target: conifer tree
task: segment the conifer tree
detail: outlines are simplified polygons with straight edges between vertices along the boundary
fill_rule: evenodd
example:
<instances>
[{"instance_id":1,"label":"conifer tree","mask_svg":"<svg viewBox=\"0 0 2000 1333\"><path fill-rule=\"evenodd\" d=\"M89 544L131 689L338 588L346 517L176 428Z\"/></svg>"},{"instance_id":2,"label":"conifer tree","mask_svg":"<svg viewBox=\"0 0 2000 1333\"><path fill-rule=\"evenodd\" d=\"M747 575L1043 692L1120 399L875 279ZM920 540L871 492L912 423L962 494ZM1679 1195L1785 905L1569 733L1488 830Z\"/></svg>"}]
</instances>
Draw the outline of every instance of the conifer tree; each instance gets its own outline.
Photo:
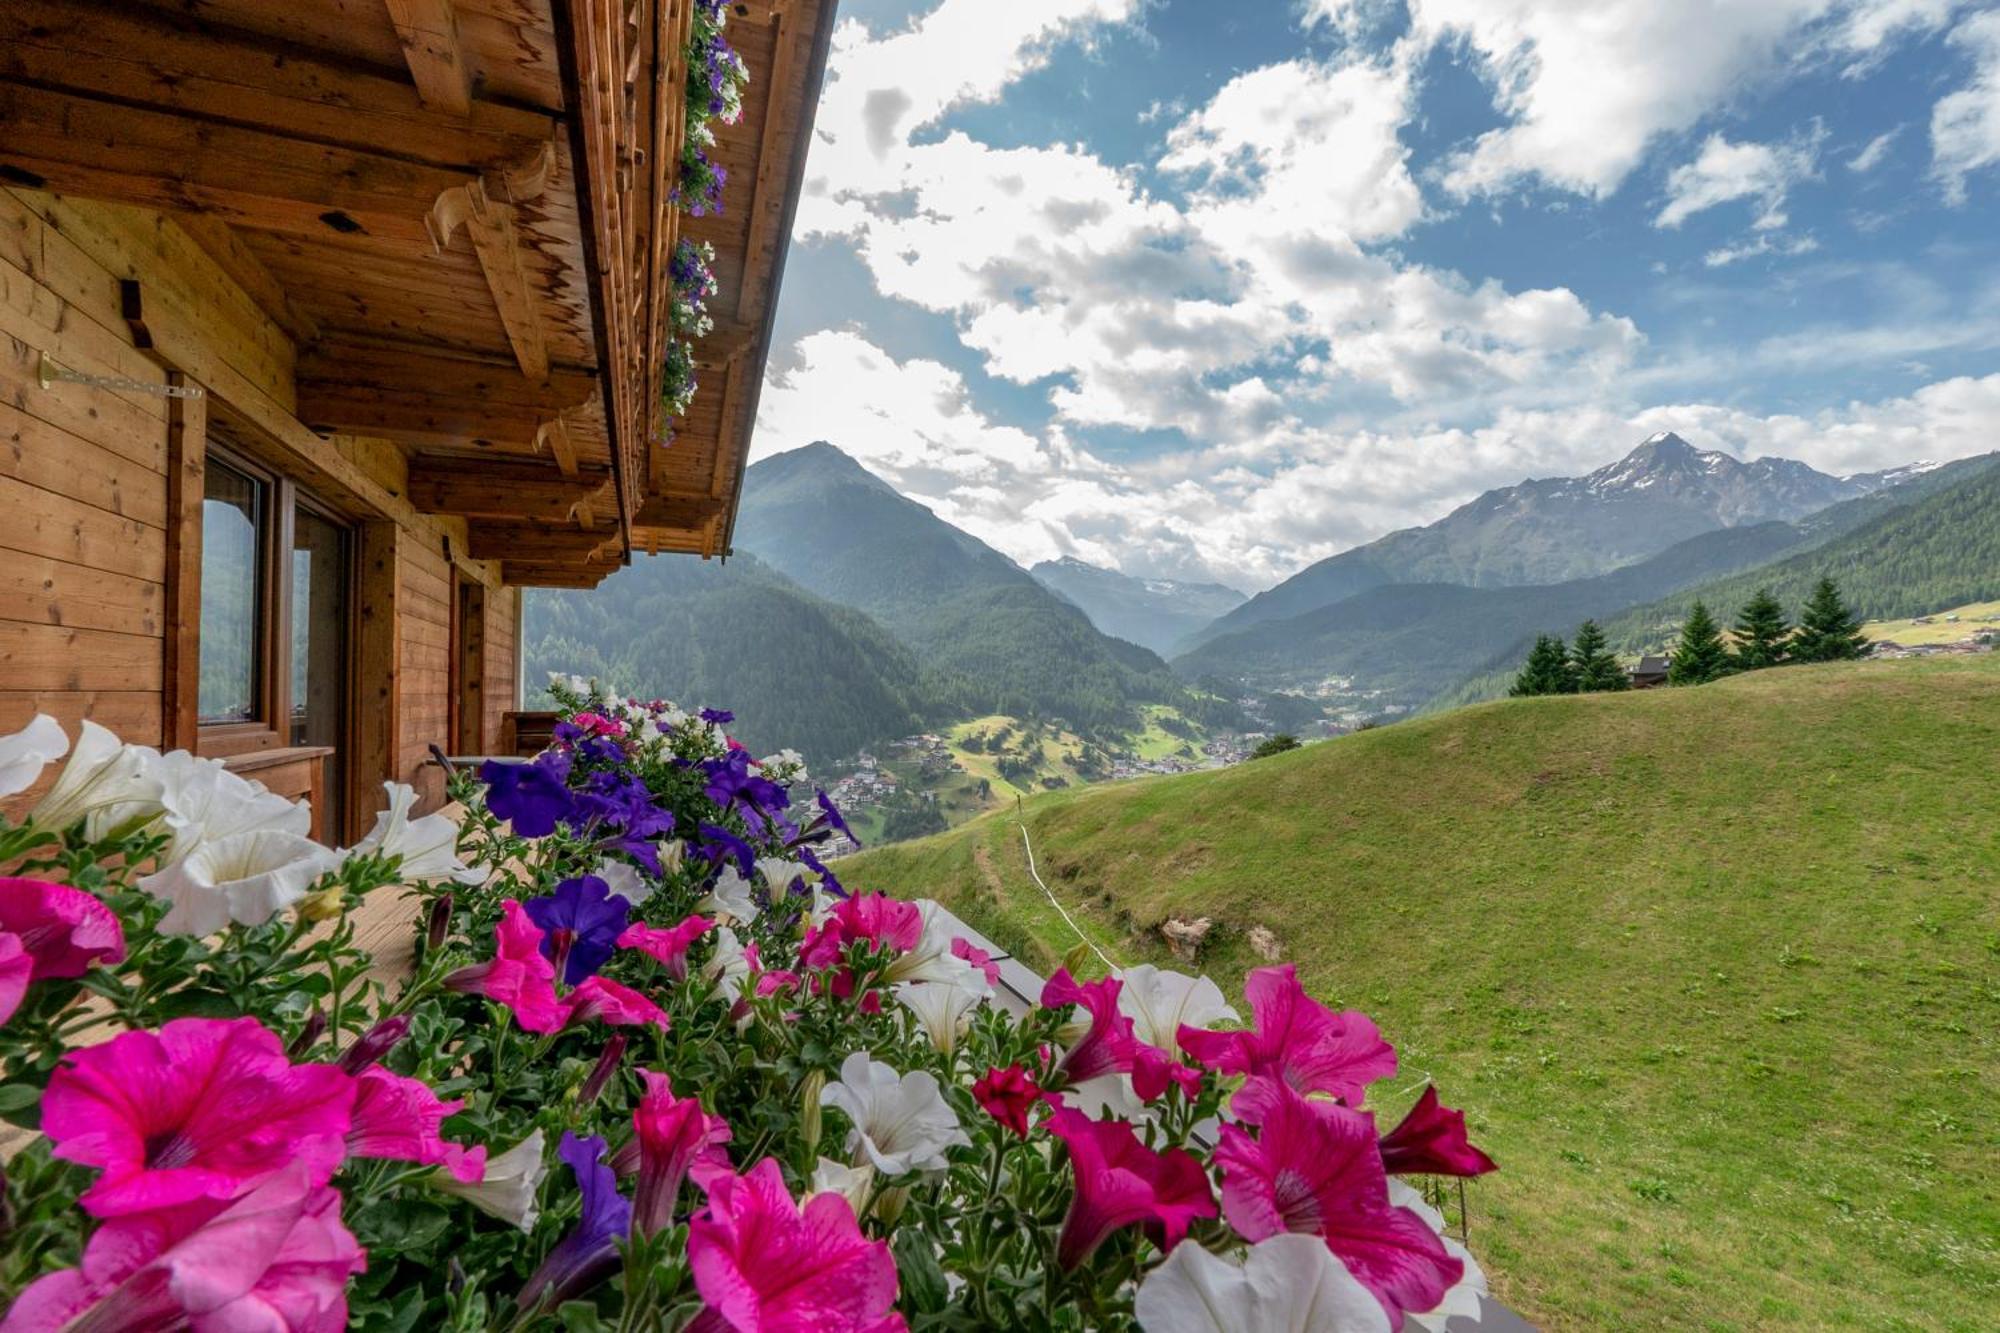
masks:
<instances>
[{"instance_id":1,"label":"conifer tree","mask_svg":"<svg viewBox=\"0 0 2000 1333\"><path fill-rule=\"evenodd\" d=\"M1831 577L1822 577L1802 611L1799 627L1790 644L1791 659L1802 662L1819 662L1858 659L1867 652L1869 641L1859 631L1859 622L1842 600L1838 587Z\"/></svg>"},{"instance_id":2,"label":"conifer tree","mask_svg":"<svg viewBox=\"0 0 2000 1333\"><path fill-rule=\"evenodd\" d=\"M1540 634L1510 693L1516 697L1571 693L1576 689L1565 644L1560 637Z\"/></svg>"},{"instance_id":3,"label":"conifer tree","mask_svg":"<svg viewBox=\"0 0 2000 1333\"><path fill-rule=\"evenodd\" d=\"M1668 681L1670 685L1699 685L1713 680L1729 671L1729 656L1717 623L1704 603L1698 600L1692 606L1669 665Z\"/></svg>"},{"instance_id":4,"label":"conifer tree","mask_svg":"<svg viewBox=\"0 0 2000 1333\"><path fill-rule=\"evenodd\" d=\"M1755 670L1777 665L1784 660L1790 627L1785 618L1782 606L1768 588L1762 588L1741 609L1733 629L1736 642L1733 663L1737 670Z\"/></svg>"},{"instance_id":5,"label":"conifer tree","mask_svg":"<svg viewBox=\"0 0 2000 1333\"><path fill-rule=\"evenodd\" d=\"M1594 620L1586 620L1579 627L1569 656L1576 690L1580 692L1601 692L1623 690L1629 688L1629 678L1615 656L1607 650L1605 635Z\"/></svg>"}]
</instances>

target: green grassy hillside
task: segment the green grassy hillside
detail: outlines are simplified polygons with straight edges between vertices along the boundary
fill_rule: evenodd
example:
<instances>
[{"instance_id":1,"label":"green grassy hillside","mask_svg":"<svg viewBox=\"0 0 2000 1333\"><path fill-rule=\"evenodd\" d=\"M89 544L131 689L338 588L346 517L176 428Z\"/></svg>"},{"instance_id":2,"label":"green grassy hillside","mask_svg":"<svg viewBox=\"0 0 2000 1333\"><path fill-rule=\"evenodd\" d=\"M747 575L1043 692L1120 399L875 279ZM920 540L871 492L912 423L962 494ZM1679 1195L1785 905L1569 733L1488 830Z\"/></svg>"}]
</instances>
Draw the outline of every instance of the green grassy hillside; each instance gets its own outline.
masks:
<instances>
[{"instance_id":1,"label":"green grassy hillside","mask_svg":"<svg viewBox=\"0 0 2000 1333\"><path fill-rule=\"evenodd\" d=\"M2000 1287L2000 655L1768 671L1697 689L1501 702L1382 728L1222 771L1046 794L1025 806L1043 876L1116 959L1167 961L1155 927L1172 914L1215 921L1204 968L1231 986L1254 958L1245 935L1264 925L1324 1000L1368 1009L1400 1047L1404 1067L1381 1109L1394 1116L1433 1077L1504 1169L1471 1189L1472 1240L1504 1298L1552 1328L1987 1328ZM1044 968L1073 942L1027 875L1011 810L935 838L878 851L842 867L848 883L934 896Z\"/></svg>"}]
</instances>

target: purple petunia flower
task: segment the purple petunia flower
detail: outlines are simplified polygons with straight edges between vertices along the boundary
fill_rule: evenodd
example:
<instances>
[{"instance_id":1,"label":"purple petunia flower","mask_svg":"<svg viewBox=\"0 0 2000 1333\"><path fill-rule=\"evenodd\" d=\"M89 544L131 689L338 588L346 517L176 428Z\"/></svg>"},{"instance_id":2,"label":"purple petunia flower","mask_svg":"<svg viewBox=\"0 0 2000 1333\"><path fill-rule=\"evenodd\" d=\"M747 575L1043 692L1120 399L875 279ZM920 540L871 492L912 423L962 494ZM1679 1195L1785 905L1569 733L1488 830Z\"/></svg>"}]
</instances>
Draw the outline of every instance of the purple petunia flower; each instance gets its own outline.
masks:
<instances>
[{"instance_id":1,"label":"purple petunia flower","mask_svg":"<svg viewBox=\"0 0 2000 1333\"><path fill-rule=\"evenodd\" d=\"M732 711L712 708L704 708L699 715L704 722L714 725L726 725L734 720L735 716Z\"/></svg>"},{"instance_id":2,"label":"purple petunia flower","mask_svg":"<svg viewBox=\"0 0 2000 1333\"><path fill-rule=\"evenodd\" d=\"M855 835L839 810L824 790L815 788L816 801L827 823L844 835L858 847L862 845L860 839Z\"/></svg>"},{"instance_id":3,"label":"purple petunia flower","mask_svg":"<svg viewBox=\"0 0 2000 1333\"><path fill-rule=\"evenodd\" d=\"M602 1137L580 1137L566 1130L559 1145L558 1154L569 1167L582 1193L582 1214L575 1228L551 1250L523 1289L517 1302L523 1310L557 1306L586 1292L617 1269L621 1262L617 1243L629 1234L632 1210L630 1201L618 1193L616 1173L605 1160L606 1142Z\"/></svg>"},{"instance_id":4,"label":"purple petunia flower","mask_svg":"<svg viewBox=\"0 0 2000 1333\"><path fill-rule=\"evenodd\" d=\"M491 759L481 766L480 777L487 786L486 804L495 816L509 822L515 834L532 839L551 835L558 823L571 818L574 808L572 795L566 786L569 759L558 752L548 752L527 763L511 763Z\"/></svg>"},{"instance_id":5,"label":"purple petunia flower","mask_svg":"<svg viewBox=\"0 0 2000 1333\"><path fill-rule=\"evenodd\" d=\"M754 873L756 854L750 844L728 829L717 825L704 823L700 827L701 841L695 848L696 854L717 868L725 862L733 859L743 877L748 880Z\"/></svg>"},{"instance_id":6,"label":"purple petunia flower","mask_svg":"<svg viewBox=\"0 0 2000 1333\"><path fill-rule=\"evenodd\" d=\"M753 835L764 835L777 812L788 806L791 800L784 787L755 771L750 756L742 750L732 750L725 758L701 761L701 766L706 779L705 794L718 805L739 810Z\"/></svg>"},{"instance_id":7,"label":"purple petunia flower","mask_svg":"<svg viewBox=\"0 0 2000 1333\"><path fill-rule=\"evenodd\" d=\"M615 953L616 941L627 925L631 906L625 898L612 895L606 882L593 874L563 881L553 895L529 900L523 906L530 920L544 932L541 953L563 967L563 982L573 987L595 973Z\"/></svg>"},{"instance_id":8,"label":"purple petunia flower","mask_svg":"<svg viewBox=\"0 0 2000 1333\"><path fill-rule=\"evenodd\" d=\"M800 847L799 852L801 859L806 866L821 876L822 887L835 898L844 900L850 896L848 892L832 872L815 854L810 847Z\"/></svg>"}]
</instances>

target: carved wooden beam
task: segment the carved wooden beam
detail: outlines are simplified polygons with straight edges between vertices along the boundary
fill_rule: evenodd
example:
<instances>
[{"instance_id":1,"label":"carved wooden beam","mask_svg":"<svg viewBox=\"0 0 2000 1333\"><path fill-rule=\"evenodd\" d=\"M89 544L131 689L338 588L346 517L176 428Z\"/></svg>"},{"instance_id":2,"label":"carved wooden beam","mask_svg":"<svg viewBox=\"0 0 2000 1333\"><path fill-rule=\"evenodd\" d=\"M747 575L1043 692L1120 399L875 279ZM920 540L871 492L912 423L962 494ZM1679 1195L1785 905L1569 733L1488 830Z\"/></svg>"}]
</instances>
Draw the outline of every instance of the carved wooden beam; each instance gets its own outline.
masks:
<instances>
[{"instance_id":1,"label":"carved wooden beam","mask_svg":"<svg viewBox=\"0 0 2000 1333\"><path fill-rule=\"evenodd\" d=\"M514 364L443 355L418 349L346 342L322 342L300 357L296 376L299 419L327 429L385 436L408 444L450 446L483 445L526 455L542 451L550 423L566 411L585 405L600 389L596 375L567 368L552 370L544 383L531 382ZM574 475L576 458L572 449L565 472Z\"/></svg>"},{"instance_id":2,"label":"carved wooden beam","mask_svg":"<svg viewBox=\"0 0 2000 1333\"><path fill-rule=\"evenodd\" d=\"M511 521L580 522L585 512L594 517L612 503L609 474L595 472L574 480L557 475L546 464L484 459L475 464L436 458L418 458L410 464L407 495L420 511L453 513L474 519Z\"/></svg>"},{"instance_id":3,"label":"carved wooden beam","mask_svg":"<svg viewBox=\"0 0 2000 1333\"><path fill-rule=\"evenodd\" d=\"M471 78L460 47L457 24L451 0L386 0L386 5L398 34L413 80L425 104L454 116L469 116L472 107Z\"/></svg>"},{"instance_id":4,"label":"carved wooden beam","mask_svg":"<svg viewBox=\"0 0 2000 1333\"><path fill-rule=\"evenodd\" d=\"M535 441L535 449L538 454L546 447L555 460L563 476L572 478L578 475L579 465L574 446L563 418L559 414L538 426Z\"/></svg>"},{"instance_id":5,"label":"carved wooden beam","mask_svg":"<svg viewBox=\"0 0 2000 1333\"><path fill-rule=\"evenodd\" d=\"M461 227L467 231L522 374L537 382L548 378L549 364L537 294L524 261L523 248L514 205L493 200L484 181L476 180L440 193L428 218L434 245L442 251ZM552 146L535 169L510 176L502 183L511 199L532 198L546 186L554 158Z\"/></svg>"},{"instance_id":6,"label":"carved wooden beam","mask_svg":"<svg viewBox=\"0 0 2000 1333\"><path fill-rule=\"evenodd\" d=\"M620 533L539 526L530 524L487 522L470 525L468 550L477 559L505 559L551 563L616 563L623 551L623 539Z\"/></svg>"}]
</instances>

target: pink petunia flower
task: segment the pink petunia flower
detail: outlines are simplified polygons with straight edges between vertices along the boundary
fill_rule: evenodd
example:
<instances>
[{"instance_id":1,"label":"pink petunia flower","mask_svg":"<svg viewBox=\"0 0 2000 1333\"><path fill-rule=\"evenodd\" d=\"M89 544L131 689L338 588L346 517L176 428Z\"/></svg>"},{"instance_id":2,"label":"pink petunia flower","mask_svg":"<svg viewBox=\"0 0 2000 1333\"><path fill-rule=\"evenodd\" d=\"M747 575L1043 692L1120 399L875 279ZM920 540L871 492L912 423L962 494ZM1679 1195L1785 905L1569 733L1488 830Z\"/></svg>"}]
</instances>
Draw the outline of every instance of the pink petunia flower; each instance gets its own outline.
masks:
<instances>
[{"instance_id":1,"label":"pink petunia flower","mask_svg":"<svg viewBox=\"0 0 2000 1333\"><path fill-rule=\"evenodd\" d=\"M0 932L0 1027L8 1021L24 999L34 971L34 960L19 937L7 932Z\"/></svg>"},{"instance_id":2,"label":"pink petunia flower","mask_svg":"<svg viewBox=\"0 0 2000 1333\"><path fill-rule=\"evenodd\" d=\"M508 1007L523 1030L540 1034L557 1032L569 1018L569 1008L554 993L554 967L541 951L543 934L516 899L503 901L503 919L496 927L496 955L489 961L458 970L444 979L444 985L459 992L478 994Z\"/></svg>"},{"instance_id":3,"label":"pink petunia flower","mask_svg":"<svg viewBox=\"0 0 2000 1333\"><path fill-rule=\"evenodd\" d=\"M788 1191L777 1161L766 1157L744 1176L721 1175L710 1184L708 1207L692 1221L687 1249L695 1286L708 1306L690 1327L690 1333L734 1329L738 1333L888 1333L905 1327L893 1310L899 1279L887 1242L865 1238L846 1199L836 1193L816 1194L801 1208Z\"/></svg>"},{"instance_id":4,"label":"pink petunia flower","mask_svg":"<svg viewBox=\"0 0 2000 1333\"><path fill-rule=\"evenodd\" d=\"M634 1113L639 1176L634 1198L633 1228L637 1234L649 1236L670 1224L683 1180L691 1176L703 1189L733 1169L722 1146L733 1138L729 1125L719 1117L708 1114L695 1097L676 1098L666 1075L650 1071L639 1071L647 1089Z\"/></svg>"},{"instance_id":5,"label":"pink petunia flower","mask_svg":"<svg viewBox=\"0 0 2000 1333\"><path fill-rule=\"evenodd\" d=\"M1385 1171L1391 1174L1426 1174L1473 1177L1496 1170L1498 1166L1488 1155L1470 1143L1466 1132L1464 1112L1442 1106L1433 1086L1427 1085L1419 1100L1398 1126L1380 1139L1379 1150Z\"/></svg>"},{"instance_id":6,"label":"pink petunia flower","mask_svg":"<svg viewBox=\"0 0 2000 1333\"><path fill-rule=\"evenodd\" d=\"M346 1142L350 1156L395 1160L443 1166L458 1180L470 1184L483 1180L487 1150L482 1146L468 1147L442 1139L442 1122L463 1108L463 1101L442 1101L429 1086L416 1079L400 1076L376 1065L365 1068L355 1080L355 1095Z\"/></svg>"},{"instance_id":7,"label":"pink petunia flower","mask_svg":"<svg viewBox=\"0 0 2000 1333\"><path fill-rule=\"evenodd\" d=\"M1059 969L1045 985L1039 1002L1046 1008L1081 1006L1089 1017L1089 1030L1061 1057L1052 1082L1057 1086L1074 1085L1106 1074L1132 1071L1146 1047L1134 1035L1132 1019L1120 1011L1118 1000L1122 983L1115 977L1106 977L1090 983L1078 983L1066 969Z\"/></svg>"},{"instance_id":8,"label":"pink petunia flower","mask_svg":"<svg viewBox=\"0 0 2000 1333\"><path fill-rule=\"evenodd\" d=\"M1162 1251L1171 1251L1196 1219L1216 1217L1217 1206L1200 1161L1178 1147L1157 1154L1139 1142L1130 1123L1120 1120L1096 1121L1073 1107L1059 1107L1048 1121L1049 1131L1068 1145L1076 1189L1058 1241L1058 1263L1067 1271L1087 1259L1115 1230L1138 1223Z\"/></svg>"},{"instance_id":9,"label":"pink petunia flower","mask_svg":"<svg viewBox=\"0 0 2000 1333\"><path fill-rule=\"evenodd\" d=\"M161 1211L115 1218L103 1224L86 1244L80 1267L42 1276L22 1292L3 1325L8 1333L76 1333L81 1330L257 1330L261 1333L337 1333L346 1326L345 1282L365 1267L365 1254L341 1222L339 1193L314 1179L311 1167L301 1161L269 1176L234 1202L206 1198Z\"/></svg>"},{"instance_id":10,"label":"pink petunia flower","mask_svg":"<svg viewBox=\"0 0 2000 1333\"><path fill-rule=\"evenodd\" d=\"M1240 1126L1224 1123L1214 1156L1223 1173L1223 1210L1232 1228L1252 1243L1289 1231L1319 1236L1383 1307L1393 1327L1400 1327L1402 1313L1433 1310L1464 1272L1461 1262L1449 1254L1435 1230L1417 1213L1390 1203L1372 1115L1330 1102L1310 1102L1275 1077L1258 1077L1260 1125L1254 1138Z\"/></svg>"},{"instance_id":11,"label":"pink petunia flower","mask_svg":"<svg viewBox=\"0 0 2000 1333\"><path fill-rule=\"evenodd\" d=\"M1396 1073L1395 1052L1369 1018L1355 1010L1334 1013L1307 995L1297 980L1293 964L1255 969L1246 982L1245 993L1253 1012L1252 1032L1219 1032L1183 1026L1177 1031L1181 1046L1197 1060L1218 1072L1276 1076L1300 1093L1322 1092L1354 1105L1362 1100L1367 1084Z\"/></svg>"},{"instance_id":12,"label":"pink petunia flower","mask_svg":"<svg viewBox=\"0 0 2000 1333\"><path fill-rule=\"evenodd\" d=\"M998 985L1000 980L1000 969L990 953L976 947L963 937L953 937L950 947L951 954L977 968L984 974L989 985Z\"/></svg>"},{"instance_id":13,"label":"pink petunia flower","mask_svg":"<svg viewBox=\"0 0 2000 1333\"><path fill-rule=\"evenodd\" d=\"M675 926L665 929L638 923L631 924L617 937L616 944L619 948L636 949L647 954L663 964L676 981L684 981L687 975L687 954L693 943L713 928L715 923L711 918L694 913Z\"/></svg>"},{"instance_id":14,"label":"pink petunia flower","mask_svg":"<svg viewBox=\"0 0 2000 1333\"><path fill-rule=\"evenodd\" d=\"M669 1027L669 1016L655 1003L634 989L602 976L593 976L586 979L567 997L568 1015L565 1026L573 1026L597 1019L613 1025L629 1026L650 1024L664 1030Z\"/></svg>"},{"instance_id":15,"label":"pink petunia flower","mask_svg":"<svg viewBox=\"0 0 2000 1333\"><path fill-rule=\"evenodd\" d=\"M17 935L34 963L33 979L79 977L96 962L115 963L125 958L125 944L120 924L112 911L93 894L70 886L24 878L0 878L0 930Z\"/></svg>"},{"instance_id":16,"label":"pink petunia flower","mask_svg":"<svg viewBox=\"0 0 2000 1333\"><path fill-rule=\"evenodd\" d=\"M199 1199L236 1199L289 1161L303 1162L314 1185L327 1182L345 1155L355 1081L331 1065L292 1065L279 1038L252 1018L221 1020L187 1018L170 1021L156 1031L134 1031L64 1057L43 1095L43 1132L56 1146L54 1156L103 1171L79 1202L94 1216L108 1217L165 1208Z\"/></svg>"}]
</instances>

